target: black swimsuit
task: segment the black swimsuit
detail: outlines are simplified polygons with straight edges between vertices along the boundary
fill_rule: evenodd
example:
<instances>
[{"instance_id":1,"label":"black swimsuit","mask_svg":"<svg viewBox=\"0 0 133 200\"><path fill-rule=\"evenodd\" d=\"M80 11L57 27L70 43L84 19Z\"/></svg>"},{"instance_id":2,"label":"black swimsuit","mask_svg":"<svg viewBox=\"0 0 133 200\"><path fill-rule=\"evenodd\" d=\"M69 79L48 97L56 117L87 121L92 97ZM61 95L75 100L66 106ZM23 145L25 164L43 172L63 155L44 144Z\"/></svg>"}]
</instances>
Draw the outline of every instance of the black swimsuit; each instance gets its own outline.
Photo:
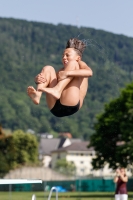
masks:
<instances>
[{"instance_id":1,"label":"black swimsuit","mask_svg":"<svg viewBox=\"0 0 133 200\"><path fill-rule=\"evenodd\" d=\"M77 105L73 106L69 106L63 105L60 103L60 99L58 99L55 104L53 108L50 110L52 114L56 116L57 117L62 117L71 115L75 113L79 110L80 104L80 100Z\"/></svg>"}]
</instances>

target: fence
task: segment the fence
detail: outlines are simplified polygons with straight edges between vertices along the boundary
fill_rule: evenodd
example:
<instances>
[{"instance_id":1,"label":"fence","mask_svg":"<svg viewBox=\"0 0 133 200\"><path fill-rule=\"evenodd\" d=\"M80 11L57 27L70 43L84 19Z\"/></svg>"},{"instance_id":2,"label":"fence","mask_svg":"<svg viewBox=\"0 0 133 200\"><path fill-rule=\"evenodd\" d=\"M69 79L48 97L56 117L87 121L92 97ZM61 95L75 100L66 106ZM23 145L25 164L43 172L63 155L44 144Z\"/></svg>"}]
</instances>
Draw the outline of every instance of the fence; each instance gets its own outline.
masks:
<instances>
[{"instance_id":1,"label":"fence","mask_svg":"<svg viewBox=\"0 0 133 200\"><path fill-rule=\"evenodd\" d=\"M114 192L115 188L115 184L114 184L112 179L84 179L86 180L80 179L76 179L78 180L66 181L49 181L45 182L45 181L41 184L23 184L5 185L0 185L0 191L9 191L9 187L11 187L12 191L44 191L45 189L45 188L49 189L54 186L63 186L61 187L68 191L73 191L71 190L75 189L75 191L88 191L92 192L96 191L103 192ZM129 191L133 191L133 179L129 179L127 185L128 192Z\"/></svg>"}]
</instances>

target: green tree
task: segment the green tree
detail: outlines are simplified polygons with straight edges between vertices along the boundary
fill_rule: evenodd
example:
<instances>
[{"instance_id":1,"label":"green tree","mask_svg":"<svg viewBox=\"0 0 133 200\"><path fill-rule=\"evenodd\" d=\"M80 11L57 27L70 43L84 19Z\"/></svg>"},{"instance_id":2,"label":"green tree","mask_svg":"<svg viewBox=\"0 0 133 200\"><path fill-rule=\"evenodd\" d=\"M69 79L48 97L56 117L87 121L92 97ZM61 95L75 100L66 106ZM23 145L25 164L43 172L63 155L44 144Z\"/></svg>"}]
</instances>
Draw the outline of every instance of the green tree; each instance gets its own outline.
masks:
<instances>
[{"instance_id":1,"label":"green tree","mask_svg":"<svg viewBox=\"0 0 133 200\"><path fill-rule=\"evenodd\" d=\"M105 111L97 117L97 122L95 125L95 132L96 133L91 136L91 142L89 146L93 146L95 148L96 152L96 158L93 159L92 164L95 169L101 168L107 163L109 163L109 166L115 169L116 168L120 165L126 167L127 167L133 164L133 83L132 83L128 85L127 85L125 89L122 90L120 96L117 98L111 101L110 103L105 105Z\"/></svg>"},{"instance_id":2,"label":"green tree","mask_svg":"<svg viewBox=\"0 0 133 200\"><path fill-rule=\"evenodd\" d=\"M36 163L37 163L38 159L38 145L37 138L33 135L29 133L26 133L21 130L17 130L13 132L13 138L15 146L15 159L16 165L20 165L31 164L29 165Z\"/></svg>"},{"instance_id":3,"label":"green tree","mask_svg":"<svg viewBox=\"0 0 133 200\"><path fill-rule=\"evenodd\" d=\"M25 133L21 130L17 130L13 132L14 133L7 136L5 135L0 126L0 177L2 177L12 169L24 165L30 165L37 164L38 162L38 144L37 140L35 136L29 133Z\"/></svg>"},{"instance_id":4,"label":"green tree","mask_svg":"<svg viewBox=\"0 0 133 200\"><path fill-rule=\"evenodd\" d=\"M14 167L15 155L14 143L13 138L11 135L6 136L3 131L1 125L0 127L0 177L3 177L8 171Z\"/></svg>"},{"instance_id":5,"label":"green tree","mask_svg":"<svg viewBox=\"0 0 133 200\"><path fill-rule=\"evenodd\" d=\"M55 167L55 171L56 170L61 173L63 174L70 175L74 175L75 173L76 168L74 164L75 163L72 163L65 160L67 159L61 159L57 160Z\"/></svg>"}]
</instances>

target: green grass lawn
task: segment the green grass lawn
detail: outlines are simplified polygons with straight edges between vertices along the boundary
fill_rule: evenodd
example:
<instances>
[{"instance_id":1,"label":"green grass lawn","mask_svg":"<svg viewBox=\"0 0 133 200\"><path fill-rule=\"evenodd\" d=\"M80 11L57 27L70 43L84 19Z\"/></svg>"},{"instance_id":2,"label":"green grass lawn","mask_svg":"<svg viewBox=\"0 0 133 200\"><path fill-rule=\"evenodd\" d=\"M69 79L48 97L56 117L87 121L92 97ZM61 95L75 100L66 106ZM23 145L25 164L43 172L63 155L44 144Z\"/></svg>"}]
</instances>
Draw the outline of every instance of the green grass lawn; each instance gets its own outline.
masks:
<instances>
[{"instance_id":1,"label":"green grass lawn","mask_svg":"<svg viewBox=\"0 0 133 200\"><path fill-rule=\"evenodd\" d=\"M61 200L88 200L86 199L93 200L114 200L114 193L110 192L66 192L64 193L59 193L58 195L58 199ZM0 200L31 200L33 194L37 195L36 196L36 200L47 200L48 198L49 193L39 192L10 192L12 193L6 192L0 192ZM133 194L133 193L129 193L129 198L127 199L132 200ZM55 194L56 193L53 193L51 198L52 200L56 199Z\"/></svg>"}]
</instances>

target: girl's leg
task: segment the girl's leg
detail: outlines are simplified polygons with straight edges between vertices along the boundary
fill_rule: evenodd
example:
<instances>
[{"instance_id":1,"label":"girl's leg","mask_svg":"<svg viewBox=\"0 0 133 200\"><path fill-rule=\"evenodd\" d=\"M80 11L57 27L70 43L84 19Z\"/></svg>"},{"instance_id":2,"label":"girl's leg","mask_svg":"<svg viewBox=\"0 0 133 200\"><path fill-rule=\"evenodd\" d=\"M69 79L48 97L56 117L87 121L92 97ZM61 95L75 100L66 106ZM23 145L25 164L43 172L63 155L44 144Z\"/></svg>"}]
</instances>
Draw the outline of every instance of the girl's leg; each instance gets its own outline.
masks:
<instances>
[{"instance_id":1,"label":"girl's leg","mask_svg":"<svg viewBox=\"0 0 133 200\"><path fill-rule=\"evenodd\" d=\"M82 107L84 99L87 93L88 87L88 78L81 78L80 91L80 109Z\"/></svg>"},{"instance_id":2,"label":"girl's leg","mask_svg":"<svg viewBox=\"0 0 133 200\"><path fill-rule=\"evenodd\" d=\"M120 197L120 195L119 194L115 194L115 200L121 200Z\"/></svg>"},{"instance_id":3,"label":"girl's leg","mask_svg":"<svg viewBox=\"0 0 133 200\"><path fill-rule=\"evenodd\" d=\"M87 92L88 86L88 78L75 77L75 78L72 79L72 80L66 87L63 91L61 96L60 100L63 105L68 105L72 106L76 105L80 100L80 108L81 108L85 97Z\"/></svg>"},{"instance_id":4,"label":"girl's leg","mask_svg":"<svg viewBox=\"0 0 133 200\"><path fill-rule=\"evenodd\" d=\"M27 89L27 92L30 97L35 104L39 104L40 103L40 99L42 94L42 91L38 91L41 86L41 88L44 87L42 88L49 87L53 87L57 84L57 80L56 73L53 67L51 66L47 66L43 67L43 68L41 72L42 76L44 76L45 80L45 82L41 84L38 84L37 86L37 90L35 90L35 88L31 86L30 85ZM55 104L56 100L51 94L51 98L50 96L49 99L48 106L52 107Z\"/></svg>"},{"instance_id":5,"label":"girl's leg","mask_svg":"<svg viewBox=\"0 0 133 200\"><path fill-rule=\"evenodd\" d=\"M48 94L53 96L57 99L60 99L61 103L65 105L71 106L76 105L79 101L79 97L80 79L78 78L69 77L65 79L58 82L58 83L55 87L51 88L44 88L40 89ZM79 68L79 66L77 62L76 61L72 63L74 64L68 65L65 69L65 71L74 70L80 69Z\"/></svg>"},{"instance_id":6,"label":"girl's leg","mask_svg":"<svg viewBox=\"0 0 133 200\"><path fill-rule=\"evenodd\" d=\"M121 200L128 200L128 195L126 194L121 194Z\"/></svg>"},{"instance_id":7,"label":"girl's leg","mask_svg":"<svg viewBox=\"0 0 133 200\"><path fill-rule=\"evenodd\" d=\"M70 80L69 78L67 83L67 81L62 83L62 81L59 82L54 88L50 89L49 88L43 89L47 92L52 95L56 98L60 98L61 103L64 105L68 105L72 106L77 104L80 99L80 108L82 107L84 99L86 95L88 87L88 78L72 78L72 76Z\"/></svg>"}]
</instances>

